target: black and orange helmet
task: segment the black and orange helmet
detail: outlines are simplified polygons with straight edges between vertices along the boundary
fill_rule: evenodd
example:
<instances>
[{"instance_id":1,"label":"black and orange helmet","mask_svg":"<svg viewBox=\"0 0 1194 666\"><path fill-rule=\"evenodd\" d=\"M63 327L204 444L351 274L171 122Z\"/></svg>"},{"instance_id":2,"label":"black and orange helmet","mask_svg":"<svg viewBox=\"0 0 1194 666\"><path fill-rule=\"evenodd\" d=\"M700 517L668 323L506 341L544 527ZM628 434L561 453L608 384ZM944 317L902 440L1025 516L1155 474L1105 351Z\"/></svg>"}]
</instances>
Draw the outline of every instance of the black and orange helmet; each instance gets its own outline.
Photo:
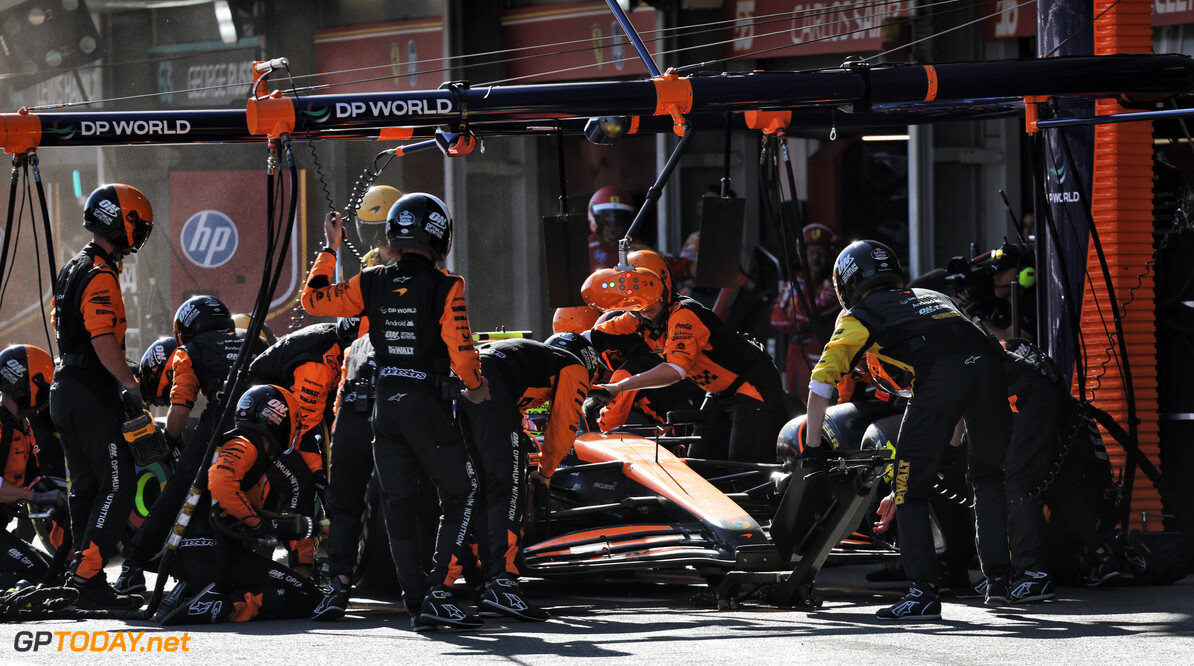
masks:
<instances>
[{"instance_id":1,"label":"black and orange helmet","mask_svg":"<svg viewBox=\"0 0 1194 666\"><path fill-rule=\"evenodd\" d=\"M0 352L0 391L14 400L18 410L18 416L27 417L37 413L48 404L50 386L53 380L54 366L52 357L44 350L34 345L18 344L7 347Z\"/></svg>"},{"instance_id":2,"label":"black and orange helmet","mask_svg":"<svg viewBox=\"0 0 1194 666\"><path fill-rule=\"evenodd\" d=\"M259 432L271 440L276 452L280 453L297 445L298 437L300 433L300 416L299 405L293 394L284 388L274 385L254 385L244 392L238 402L234 418L235 426Z\"/></svg>"},{"instance_id":3,"label":"black and orange helmet","mask_svg":"<svg viewBox=\"0 0 1194 666\"><path fill-rule=\"evenodd\" d=\"M153 228L153 212L149 201L141 191L129 185L115 183L101 186L90 194L84 207L84 228L110 242L118 253L136 252L145 244Z\"/></svg>"}]
</instances>

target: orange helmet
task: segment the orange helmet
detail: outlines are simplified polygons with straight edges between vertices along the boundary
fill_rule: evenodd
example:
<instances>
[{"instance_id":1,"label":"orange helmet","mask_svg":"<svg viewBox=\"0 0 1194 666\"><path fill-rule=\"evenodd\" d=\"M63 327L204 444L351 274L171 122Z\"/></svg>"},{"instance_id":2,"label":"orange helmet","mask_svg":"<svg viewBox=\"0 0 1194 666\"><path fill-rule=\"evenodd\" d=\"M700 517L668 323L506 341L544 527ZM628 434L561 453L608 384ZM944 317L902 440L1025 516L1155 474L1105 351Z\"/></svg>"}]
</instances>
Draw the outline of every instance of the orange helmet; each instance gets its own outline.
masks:
<instances>
[{"instance_id":1,"label":"orange helmet","mask_svg":"<svg viewBox=\"0 0 1194 666\"><path fill-rule=\"evenodd\" d=\"M110 242L117 252L136 252L145 244L153 228L153 212L149 201L141 191L131 186L117 183L100 186L89 195L84 208L84 228Z\"/></svg>"},{"instance_id":2,"label":"orange helmet","mask_svg":"<svg viewBox=\"0 0 1194 666\"><path fill-rule=\"evenodd\" d=\"M556 309L552 321L553 333L562 333L566 332L581 333L592 328L602 313L597 309L588 305L583 306L564 307Z\"/></svg>"},{"instance_id":3,"label":"orange helmet","mask_svg":"<svg viewBox=\"0 0 1194 666\"><path fill-rule=\"evenodd\" d=\"M48 404L50 386L53 380L54 370L54 362L48 353L35 345L18 344L9 346L0 352L0 391L12 398L17 406L18 416L27 417L36 413Z\"/></svg>"},{"instance_id":4,"label":"orange helmet","mask_svg":"<svg viewBox=\"0 0 1194 666\"><path fill-rule=\"evenodd\" d=\"M662 280L665 300L670 302L674 293L674 284L669 266L662 256L652 250L637 250L627 254L627 260L630 265L647 270L659 276Z\"/></svg>"},{"instance_id":5,"label":"orange helmet","mask_svg":"<svg viewBox=\"0 0 1194 666\"><path fill-rule=\"evenodd\" d=\"M639 311L649 308L663 298L664 292L662 281L654 272L633 266L629 271L620 271L608 268L596 271L586 279L581 290L582 296L588 304L602 311L616 310L629 311Z\"/></svg>"}]
</instances>

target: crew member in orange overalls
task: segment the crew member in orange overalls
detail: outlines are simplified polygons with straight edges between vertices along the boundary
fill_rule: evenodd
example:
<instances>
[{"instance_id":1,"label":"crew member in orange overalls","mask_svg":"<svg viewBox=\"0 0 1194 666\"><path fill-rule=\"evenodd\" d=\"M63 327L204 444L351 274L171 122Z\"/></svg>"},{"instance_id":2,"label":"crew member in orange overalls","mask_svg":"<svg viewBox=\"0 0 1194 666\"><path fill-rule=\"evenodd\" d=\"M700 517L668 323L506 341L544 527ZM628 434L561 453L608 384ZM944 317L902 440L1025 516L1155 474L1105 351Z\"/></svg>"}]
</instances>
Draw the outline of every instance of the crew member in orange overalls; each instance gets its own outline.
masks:
<instances>
[{"instance_id":1,"label":"crew member in orange overalls","mask_svg":"<svg viewBox=\"0 0 1194 666\"><path fill-rule=\"evenodd\" d=\"M55 282L53 318L62 364L50 391L50 414L59 431L68 466L71 489L70 510L75 553L73 577L68 583L79 590L81 607L131 609L141 606L141 598L117 593L106 581L102 568L124 530L134 497L135 469L130 448L123 440L121 426L129 416L140 416L145 410L138 383L125 360L126 315L118 278L122 258L142 248L153 228L153 214L149 201L138 189L122 184L107 184L93 191L85 203L83 226L92 233L92 240L62 268Z\"/></svg>"},{"instance_id":2,"label":"crew member in orange overalls","mask_svg":"<svg viewBox=\"0 0 1194 666\"><path fill-rule=\"evenodd\" d=\"M280 338L255 359L248 369L253 383L272 383L287 388L295 397L299 406L300 444L296 451L279 457L271 474L278 491L287 499L287 511L314 516L316 493L326 490L327 479L323 461L326 444L321 439L319 426L326 420L329 424L333 419L334 395L339 385L344 351L356 339L361 320L359 316L342 318L338 323L321 323L308 326ZM292 554L291 566L301 573L309 576L314 562L314 541L306 540L289 546ZM289 494L282 493L281 485L290 484Z\"/></svg>"},{"instance_id":3,"label":"crew member in orange overalls","mask_svg":"<svg viewBox=\"0 0 1194 666\"><path fill-rule=\"evenodd\" d=\"M12 345L0 352L0 466L0 517L4 526L11 522L10 506L18 502L65 509L67 503L65 491L50 488L40 483L34 435L28 417L43 409L48 404L50 384L53 378L54 364L48 353L34 345ZM19 536L0 526L0 589L6 590L20 581L39 583L49 567L42 553Z\"/></svg>"},{"instance_id":4,"label":"crew member in orange overalls","mask_svg":"<svg viewBox=\"0 0 1194 666\"><path fill-rule=\"evenodd\" d=\"M405 602L415 631L428 631L440 625L475 629L482 620L455 603L446 582L451 557L462 547L473 513L477 482L461 434L453 423L450 402L454 390L447 374L452 370L464 384L463 396L476 403L489 398L468 321L463 278L436 268L434 262L445 258L452 244L452 218L445 203L426 193L410 193L399 199L388 212L387 235L397 263L364 270L343 283L331 283L344 228L338 212L328 213L324 226L328 246L319 254L303 288L301 300L306 312L319 316L352 316L365 312L378 371L373 419L375 464L385 500L410 508L386 523L394 538L390 542ZM428 473L439 491L442 516L431 571L425 573L416 541L408 537L417 531L418 481L420 467Z\"/></svg>"},{"instance_id":5,"label":"crew member in orange overalls","mask_svg":"<svg viewBox=\"0 0 1194 666\"><path fill-rule=\"evenodd\" d=\"M551 412L545 429L538 466L532 475L548 483L558 464L572 448L583 403L598 364L596 353L584 336L569 332L551 336L545 343L527 339L497 340L480 348L481 369L489 384L491 399L479 404L462 403L463 420L476 450L484 484L483 509L474 521L474 534L478 539L486 588L480 596L480 606L525 621L545 621L549 613L528 603L519 586L516 558L521 549L521 531L526 502L526 462L529 445L521 427L525 411L550 402Z\"/></svg>"},{"instance_id":6,"label":"crew member in orange overalls","mask_svg":"<svg viewBox=\"0 0 1194 666\"><path fill-rule=\"evenodd\" d=\"M751 462L775 462L777 434L786 417L779 374L768 354L728 327L709 310L690 298L675 295L671 276L663 259L651 251L637 251L629 254L628 262L637 269L634 273L620 272L608 282L597 280L603 273L594 274L586 283L586 300L597 307L628 310L623 314L596 325L589 338L599 350L629 346L641 340L664 361L649 370L603 386L614 396L623 391L666 387L687 378L708 392L702 408L710 417L699 429L702 440L691 448L690 456ZM620 279L633 280L637 278L644 282L659 281L649 304L624 302L617 287ZM613 297L602 299L603 293Z\"/></svg>"},{"instance_id":7,"label":"crew member in orange overalls","mask_svg":"<svg viewBox=\"0 0 1194 666\"><path fill-rule=\"evenodd\" d=\"M193 623L239 622L255 619L278 619L308 617L319 597L318 590L308 579L254 551L260 540L284 540L311 536L313 520L297 515L269 516L261 512L270 487L266 474L277 455L297 443L299 408L290 392L279 386L257 385L247 390L238 400L233 430L223 435L218 457L208 472L207 490L197 505L190 526L180 544L175 572L195 595L164 615L160 623L165 626Z\"/></svg>"}]
</instances>

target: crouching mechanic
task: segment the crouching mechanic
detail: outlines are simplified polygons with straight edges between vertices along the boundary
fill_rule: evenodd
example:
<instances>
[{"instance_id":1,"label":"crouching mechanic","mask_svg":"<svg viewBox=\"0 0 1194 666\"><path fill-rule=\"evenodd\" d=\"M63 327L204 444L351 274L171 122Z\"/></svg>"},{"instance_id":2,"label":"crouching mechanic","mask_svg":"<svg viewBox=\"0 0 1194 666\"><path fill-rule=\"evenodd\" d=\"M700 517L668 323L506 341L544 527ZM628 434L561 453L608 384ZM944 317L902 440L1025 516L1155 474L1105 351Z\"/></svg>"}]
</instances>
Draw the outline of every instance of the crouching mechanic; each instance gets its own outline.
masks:
<instances>
[{"instance_id":1,"label":"crouching mechanic","mask_svg":"<svg viewBox=\"0 0 1194 666\"><path fill-rule=\"evenodd\" d=\"M244 336L237 334L230 311L222 301L209 295L196 295L183 302L176 311L173 322L173 345L161 338L147 348L140 362L142 396L148 404L164 403L169 405L165 428L165 437L171 449L182 452L172 471L175 478L191 480L206 462L203 457L218 419L217 397L236 359ZM190 485L183 483L166 485L133 538L114 588L123 593L136 593L145 589L142 570L161 549L185 500ZM182 438L200 394L206 398L206 404L188 441L183 442ZM261 343L250 348L260 352Z\"/></svg>"},{"instance_id":2,"label":"crouching mechanic","mask_svg":"<svg viewBox=\"0 0 1194 666\"><path fill-rule=\"evenodd\" d=\"M261 511L270 485L265 474L279 454L296 446L299 422L297 402L287 389L270 385L254 385L238 401L234 419L234 429L223 435L217 459L208 471L208 489L196 507L188 531L180 543L175 574L198 594L164 615L162 625L308 617L319 598L317 587L290 569L254 552L261 543L310 536L312 523L307 517L288 515L268 517Z\"/></svg>"},{"instance_id":3,"label":"crouching mechanic","mask_svg":"<svg viewBox=\"0 0 1194 666\"><path fill-rule=\"evenodd\" d=\"M491 399L478 404L462 403L463 420L478 455L484 490L480 511L474 521L474 533L478 539L486 588L480 596L480 607L526 621L545 621L549 613L528 603L519 586L516 558L520 551L523 516L525 511L526 465L529 443L523 433L522 420L526 411L550 402L551 410L545 430L538 466L532 475L546 483L572 447L583 403L598 365L596 354L589 342L577 333L555 334L543 343L527 339L498 340L480 347L481 372L488 382Z\"/></svg>"},{"instance_id":4,"label":"crouching mechanic","mask_svg":"<svg viewBox=\"0 0 1194 666\"><path fill-rule=\"evenodd\" d=\"M915 378L899 431L895 467L895 503L902 565L913 582L905 596L895 605L877 611L880 619L898 621L941 619L939 595L942 573L935 554L928 506L942 456L958 420L964 418L970 438L967 467L974 492L978 549L984 575L988 578L988 600L999 582L1005 599L1012 567L1008 550L1007 509L1002 467L1009 440L1011 424L1002 348L967 319L947 296L928 289L904 289L899 261L893 251L881 243L866 240L853 242L838 255L833 271L834 287L845 312L812 373L808 409L808 425L804 456L823 457L822 428L833 387L868 351L886 363L912 372Z\"/></svg>"},{"instance_id":5,"label":"crouching mechanic","mask_svg":"<svg viewBox=\"0 0 1194 666\"><path fill-rule=\"evenodd\" d=\"M445 582L451 558L462 546L471 521L477 481L460 432L452 421L450 369L464 382L464 396L475 403L489 398L469 326L462 278L437 268L434 262L447 256L452 240L452 218L445 204L434 196L414 192L399 199L388 213L387 234L396 264L369 268L339 284L330 283L344 229L338 212L329 213L324 224L327 246L317 257L300 298L307 313L320 316L366 315L378 370L373 416L374 458L384 500L407 508L387 525L404 600L416 631L432 630L438 625L471 629L482 624L481 619L456 605ZM424 572L417 541L418 476L422 467L437 487L443 512L430 572Z\"/></svg>"},{"instance_id":6,"label":"crouching mechanic","mask_svg":"<svg viewBox=\"0 0 1194 666\"><path fill-rule=\"evenodd\" d=\"M768 354L732 330L712 312L693 299L675 295L667 263L652 251L635 251L627 259L636 270L630 273L607 268L590 276L584 286L585 301L602 310L626 310L622 314L594 326L589 339L598 350L623 348L642 341L664 361L651 369L603 386L613 397L622 391L666 387L688 378L708 393L701 409L709 416L699 431L703 441L691 448L690 456L748 462L775 462L776 438L785 418L782 384L778 371ZM637 278L659 281L662 291L655 290L647 301L642 300L646 291L636 291L628 300L619 280L633 280Z\"/></svg>"},{"instance_id":7,"label":"crouching mechanic","mask_svg":"<svg viewBox=\"0 0 1194 666\"><path fill-rule=\"evenodd\" d=\"M340 382L343 352L357 336L361 319L357 316L343 318L337 323L321 323L308 326L280 338L253 361L248 370L253 383L270 383L286 387L298 401L300 412L299 446L296 451L279 456L271 473L275 489L287 504L288 511L314 517L316 494L324 491L327 485L324 458L326 443L321 441L320 423L331 422L335 392ZM314 542L309 540L287 545L291 553L291 566L304 575L310 576L314 560ZM290 486L287 491L282 487L285 483Z\"/></svg>"},{"instance_id":8,"label":"crouching mechanic","mask_svg":"<svg viewBox=\"0 0 1194 666\"><path fill-rule=\"evenodd\" d=\"M9 508L19 502L65 510L67 501L65 492L40 484L34 437L28 418L45 408L49 399L49 388L53 378L54 364L48 353L34 345L13 345L0 352L0 461L3 465L0 469L0 525L7 526L14 517ZM48 570L48 563L42 554L21 538L0 526L0 590L7 590L19 581L38 583Z\"/></svg>"}]
</instances>

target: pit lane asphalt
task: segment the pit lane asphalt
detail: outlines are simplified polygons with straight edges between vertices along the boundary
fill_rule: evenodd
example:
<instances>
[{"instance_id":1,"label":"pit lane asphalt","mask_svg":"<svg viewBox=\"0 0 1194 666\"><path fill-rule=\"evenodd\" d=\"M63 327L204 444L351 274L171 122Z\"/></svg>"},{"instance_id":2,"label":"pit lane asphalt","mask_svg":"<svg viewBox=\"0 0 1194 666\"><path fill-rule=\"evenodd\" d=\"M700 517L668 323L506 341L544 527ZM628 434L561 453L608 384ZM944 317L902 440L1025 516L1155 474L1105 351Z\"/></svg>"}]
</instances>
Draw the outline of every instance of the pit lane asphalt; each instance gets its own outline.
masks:
<instances>
[{"instance_id":1,"label":"pit lane asphalt","mask_svg":"<svg viewBox=\"0 0 1194 666\"><path fill-rule=\"evenodd\" d=\"M554 615L549 623L531 624L489 617L481 630L414 634L401 604L393 599L355 598L345 619L330 624L299 620L163 628L154 624L103 619L41 621L0 627L0 664L76 664L184 663L325 664L533 664L588 663L615 664L733 664L746 666L805 663L852 664L1190 664L1194 653L1194 575L1170 586L1142 587L1059 588L1058 598L1049 602L997 608L985 607L980 600L945 602L943 621L895 625L877 620L873 611L902 594L900 583L869 583L864 576L874 566L858 565L824 569L817 582L825 605L812 611L775 609L749 602L735 610L720 611L691 604L691 595L706 588L690 585L588 583L570 586L531 580L523 588ZM13 645L18 631L87 632L129 630L167 638L189 634L188 653L57 652L52 646L19 653Z\"/></svg>"}]
</instances>

